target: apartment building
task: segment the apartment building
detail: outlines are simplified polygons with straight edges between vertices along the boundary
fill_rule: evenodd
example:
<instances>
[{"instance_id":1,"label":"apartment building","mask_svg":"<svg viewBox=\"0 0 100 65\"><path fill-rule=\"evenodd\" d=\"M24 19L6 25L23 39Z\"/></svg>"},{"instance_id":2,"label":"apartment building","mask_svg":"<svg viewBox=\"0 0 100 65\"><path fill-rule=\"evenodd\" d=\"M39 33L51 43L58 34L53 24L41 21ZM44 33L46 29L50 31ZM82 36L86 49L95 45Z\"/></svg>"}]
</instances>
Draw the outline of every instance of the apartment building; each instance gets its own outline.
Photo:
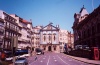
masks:
<instances>
[{"instance_id":1,"label":"apartment building","mask_svg":"<svg viewBox=\"0 0 100 65\"><path fill-rule=\"evenodd\" d=\"M31 40L32 34L32 22L30 22L26 20L24 20L24 19L20 17L15 14L14 14L9 15L13 17L17 20L16 23L21 27L20 31L21 35L22 36L18 37L18 48L22 48L31 47L32 45L32 38Z\"/></svg>"},{"instance_id":2,"label":"apartment building","mask_svg":"<svg viewBox=\"0 0 100 65\"><path fill-rule=\"evenodd\" d=\"M64 47L66 43L67 45L69 42L69 32L66 30L64 30L60 29L59 34L59 38L60 48L60 52L64 52L65 51Z\"/></svg>"},{"instance_id":3,"label":"apartment building","mask_svg":"<svg viewBox=\"0 0 100 65\"><path fill-rule=\"evenodd\" d=\"M4 33L4 20L0 18L0 48L2 48L3 41Z\"/></svg>"},{"instance_id":4,"label":"apartment building","mask_svg":"<svg viewBox=\"0 0 100 65\"><path fill-rule=\"evenodd\" d=\"M20 36L22 34L20 33L19 32L20 26L18 26L17 22L16 24L16 19L12 17L8 14L5 12L1 10L0 11L0 18L3 20L1 21L5 23L3 23L4 31L3 42L1 46L1 48L6 49L7 49L11 50L14 45L15 45L12 41L13 38L16 37ZM17 43L17 42L16 41L16 43Z\"/></svg>"},{"instance_id":5,"label":"apartment building","mask_svg":"<svg viewBox=\"0 0 100 65\"><path fill-rule=\"evenodd\" d=\"M41 30L43 26L36 26L34 27L33 28L33 34L32 38L33 42L32 40L33 46L31 47L33 47L35 51L36 48L40 48L40 28Z\"/></svg>"}]
</instances>

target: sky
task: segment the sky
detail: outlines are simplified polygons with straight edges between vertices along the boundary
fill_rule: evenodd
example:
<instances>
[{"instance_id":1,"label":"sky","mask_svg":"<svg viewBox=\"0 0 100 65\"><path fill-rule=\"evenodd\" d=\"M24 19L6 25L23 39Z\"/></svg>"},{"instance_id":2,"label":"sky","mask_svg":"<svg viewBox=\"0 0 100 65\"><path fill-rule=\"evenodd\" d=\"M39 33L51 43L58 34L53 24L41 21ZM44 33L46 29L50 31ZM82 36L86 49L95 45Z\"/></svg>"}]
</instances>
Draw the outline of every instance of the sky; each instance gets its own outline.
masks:
<instances>
[{"instance_id":1,"label":"sky","mask_svg":"<svg viewBox=\"0 0 100 65\"><path fill-rule=\"evenodd\" d=\"M59 25L60 28L64 30L67 30L73 32L72 25L73 27L74 19L74 15L75 13L79 13L80 10L83 6L84 4L84 6L88 12L89 13L90 13L94 10L93 9L97 8L100 4L100 0L0 0L0 10L2 10L9 14L15 14L24 19L30 21L31 18L32 20L33 27L38 25L42 25L45 26L49 24L51 22L52 22L54 26Z\"/></svg>"}]
</instances>

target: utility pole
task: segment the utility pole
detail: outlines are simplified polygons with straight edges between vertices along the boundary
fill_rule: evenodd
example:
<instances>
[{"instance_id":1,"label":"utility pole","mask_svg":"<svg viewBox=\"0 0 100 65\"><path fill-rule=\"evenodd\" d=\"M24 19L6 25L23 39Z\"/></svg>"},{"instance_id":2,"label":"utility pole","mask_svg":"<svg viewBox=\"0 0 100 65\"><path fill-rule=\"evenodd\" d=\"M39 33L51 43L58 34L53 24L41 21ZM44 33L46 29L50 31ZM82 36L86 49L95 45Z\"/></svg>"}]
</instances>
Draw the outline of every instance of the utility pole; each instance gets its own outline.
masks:
<instances>
[{"instance_id":1,"label":"utility pole","mask_svg":"<svg viewBox=\"0 0 100 65\"><path fill-rule=\"evenodd\" d=\"M32 25L30 31L31 29L31 34L30 32L31 36L30 34L31 38L30 40L31 44L31 57L32 55L32 34L33 36L32 31ZM31 24L32 23L32 19L30 19Z\"/></svg>"},{"instance_id":2,"label":"utility pole","mask_svg":"<svg viewBox=\"0 0 100 65\"><path fill-rule=\"evenodd\" d=\"M18 44L17 46L18 42L18 37L16 36L14 36L11 38L12 48L13 60L13 65L14 65L15 59L15 54Z\"/></svg>"}]
</instances>

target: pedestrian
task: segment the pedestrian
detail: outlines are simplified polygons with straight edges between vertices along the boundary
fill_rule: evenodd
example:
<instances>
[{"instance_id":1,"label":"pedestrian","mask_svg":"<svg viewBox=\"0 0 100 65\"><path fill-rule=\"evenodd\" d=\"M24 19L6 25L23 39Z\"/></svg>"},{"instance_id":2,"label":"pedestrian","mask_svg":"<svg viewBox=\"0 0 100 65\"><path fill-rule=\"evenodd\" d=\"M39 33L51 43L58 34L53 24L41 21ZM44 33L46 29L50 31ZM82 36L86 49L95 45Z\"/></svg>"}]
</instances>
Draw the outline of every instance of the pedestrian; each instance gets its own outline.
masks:
<instances>
[{"instance_id":1,"label":"pedestrian","mask_svg":"<svg viewBox=\"0 0 100 65\"><path fill-rule=\"evenodd\" d=\"M37 60L37 56L35 56L35 62Z\"/></svg>"},{"instance_id":2,"label":"pedestrian","mask_svg":"<svg viewBox=\"0 0 100 65\"><path fill-rule=\"evenodd\" d=\"M38 60L37 59L37 56L35 51L34 55L35 55L34 61Z\"/></svg>"},{"instance_id":3,"label":"pedestrian","mask_svg":"<svg viewBox=\"0 0 100 65\"><path fill-rule=\"evenodd\" d=\"M1 60L4 61L6 57L6 55L2 50L1 56Z\"/></svg>"}]
</instances>

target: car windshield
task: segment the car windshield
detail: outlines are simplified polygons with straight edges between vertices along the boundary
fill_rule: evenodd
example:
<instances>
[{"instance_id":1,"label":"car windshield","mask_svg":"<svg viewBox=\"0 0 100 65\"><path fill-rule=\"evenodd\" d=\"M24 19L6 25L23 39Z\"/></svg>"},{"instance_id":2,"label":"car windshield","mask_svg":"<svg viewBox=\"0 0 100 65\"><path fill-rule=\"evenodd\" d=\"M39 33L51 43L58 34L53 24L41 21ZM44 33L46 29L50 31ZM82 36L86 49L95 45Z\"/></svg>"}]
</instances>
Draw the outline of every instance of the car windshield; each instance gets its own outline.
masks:
<instances>
[{"instance_id":1,"label":"car windshield","mask_svg":"<svg viewBox=\"0 0 100 65\"><path fill-rule=\"evenodd\" d=\"M39 48L35 48L37 49L34 51L38 52L42 52L43 51Z\"/></svg>"},{"instance_id":2,"label":"car windshield","mask_svg":"<svg viewBox=\"0 0 100 65\"><path fill-rule=\"evenodd\" d=\"M16 60L25 60L25 58L19 58Z\"/></svg>"}]
</instances>

